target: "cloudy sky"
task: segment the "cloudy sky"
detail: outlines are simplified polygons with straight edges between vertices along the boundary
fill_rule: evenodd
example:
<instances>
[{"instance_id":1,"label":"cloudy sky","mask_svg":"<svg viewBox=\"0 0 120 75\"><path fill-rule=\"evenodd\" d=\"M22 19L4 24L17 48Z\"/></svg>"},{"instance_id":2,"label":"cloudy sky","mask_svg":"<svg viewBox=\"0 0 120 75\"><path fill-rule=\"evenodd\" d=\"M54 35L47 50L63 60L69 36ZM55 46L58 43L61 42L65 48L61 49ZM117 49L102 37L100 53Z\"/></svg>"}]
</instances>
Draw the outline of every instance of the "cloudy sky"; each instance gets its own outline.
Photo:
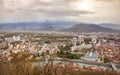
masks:
<instances>
[{"instance_id":1,"label":"cloudy sky","mask_svg":"<svg viewBox=\"0 0 120 75\"><path fill-rule=\"evenodd\" d=\"M36 21L53 20L58 20L73 21L84 22L97 23L108 22L113 23L120 24L120 0L0 0L0 21L1 23L6 22L13 22L30 21Z\"/></svg>"}]
</instances>

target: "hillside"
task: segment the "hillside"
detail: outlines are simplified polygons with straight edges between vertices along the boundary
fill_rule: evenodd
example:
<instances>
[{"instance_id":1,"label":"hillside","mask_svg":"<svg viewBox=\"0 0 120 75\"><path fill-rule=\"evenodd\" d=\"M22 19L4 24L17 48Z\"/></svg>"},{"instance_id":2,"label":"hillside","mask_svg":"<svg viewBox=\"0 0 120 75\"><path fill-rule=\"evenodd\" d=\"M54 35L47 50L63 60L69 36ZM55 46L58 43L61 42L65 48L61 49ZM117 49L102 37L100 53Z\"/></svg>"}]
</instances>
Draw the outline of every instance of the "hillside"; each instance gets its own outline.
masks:
<instances>
[{"instance_id":1,"label":"hillside","mask_svg":"<svg viewBox=\"0 0 120 75\"><path fill-rule=\"evenodd\" d=\"M119 32L119 30L117 30L109 28L102 27L95 24L89 24L79 23L81 24L77 24L69 28L62 29L61 31L68 32Z\"/></svg>"}]
</instances>

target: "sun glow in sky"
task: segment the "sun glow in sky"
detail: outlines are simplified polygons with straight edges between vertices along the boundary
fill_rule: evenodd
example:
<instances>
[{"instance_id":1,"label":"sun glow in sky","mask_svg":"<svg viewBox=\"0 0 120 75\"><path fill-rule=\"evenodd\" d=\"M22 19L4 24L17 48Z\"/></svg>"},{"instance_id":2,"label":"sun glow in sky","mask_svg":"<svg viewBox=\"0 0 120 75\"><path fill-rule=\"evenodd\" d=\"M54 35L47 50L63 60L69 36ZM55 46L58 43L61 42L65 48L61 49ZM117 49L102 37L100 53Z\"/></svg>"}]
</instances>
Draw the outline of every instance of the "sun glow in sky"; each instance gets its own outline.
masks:
<instances>
[{"instance_id":1,"label":"sun glow in sky","mask_svg":"<svg viewBox=\"0 0 120 75\"><path fill-rule=\"evenodd\" d=\"M82 1L78 1L76 4L76 9L81 10L93 10L94 6L94 4L93 0L80 0Z\"/></svg>"}]
</instances>

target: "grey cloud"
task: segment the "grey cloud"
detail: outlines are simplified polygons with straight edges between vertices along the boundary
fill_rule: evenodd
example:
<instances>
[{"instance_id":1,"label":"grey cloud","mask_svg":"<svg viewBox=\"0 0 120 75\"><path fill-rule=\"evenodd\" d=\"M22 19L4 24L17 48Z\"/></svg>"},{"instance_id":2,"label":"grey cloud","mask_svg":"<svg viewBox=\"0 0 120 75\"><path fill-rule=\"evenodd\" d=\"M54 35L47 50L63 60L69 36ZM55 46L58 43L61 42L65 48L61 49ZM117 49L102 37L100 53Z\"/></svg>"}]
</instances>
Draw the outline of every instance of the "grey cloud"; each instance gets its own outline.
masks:
<instances>
[{"instance_id":1,"label":"grey cloud","mask_svg":"<svg viewBox=\"0 0 120 75\"><path fill-rule=\"evenodd\" d=\"M78 16L84 14L94 14L92 12L86 11L81 11L83 10L79 11L69 10L58 10L54 11L46 11L45 13L49 15L50 16Z\"/></svg>"},{"instance_id":2,"label":"grey cloud","mask_svg":"<svg viewBox=\"0 0 120 75\"><path fill-rule=\"evenodd\" d=\"M10 3L7 4L12 5L8 8L4 8L4 13L5 11L8 15L10 12L15 13L19 13L23 14L27 12L29 12L33 13L31 12L35 13L35 12L40 14L44 14L52 17L53 15L53 17L56 16L77 16L81 14L93 14L91 12L82 10L77 11L75 10L70 9L68 5L67 5L70 1L74 1L72 0L65 0L67 1L61 0L57 0L59 1L53 0L52 4L51 2L46 2L42 0L29 0L32 1L28 6L22 6L22 3L20 6L19 2L20 4L19 0L11 0ZM14 6L15 4L16 6L17 7Z\"/></svg>"},{"instance_id":3,"label":"grey cloud","mask_svg":"<svg viewBox=\"0 0 120 75\"><path fill-rule=\"evenodd\" d=\"M28 0L30 1L26 0L5 0L7 1L3 0L0 0L0 9L3 9L0 12L0 19L1 23L3 21L15 21L24 20L22 21L34 20L49 19L65 19L66 16L78 16L84 14L92 14L92 13L88 11L80 10L79 11L71 9L69 6L69 2L71 2L74 0L52 0L48 2L47 0Z\"/></svg>"},{"instance_id":4,"label":"grey cloud","mask_svg":"<svg viewBox=\"0 0 120 75\"><path fill-rule=\"evenodd\" d=\"M100 8L98 9L99 8L95 8L95 12L93 12L94 10L93 11L77 10L72 6L74 6L76 2L80 2L82 0L0 0L0 22L5 21L3 22L8 21L17 21L21 20L26 21L27 19L27 21L31 20L36 21L36 20L53 19L61 19L63 20L67 18L65 17L69 17L67 19L70 17L74 17L74 20L86 20L84 21L88 20L91 21L91 19L94 19L94 21L98 21L97 20L97 18L101 17L99 18L106 16L107 18L111 18L112 12L111 14L107 13L109 10L107 6L107 4L109 3L104 4L106 5L102 5L101 6L102 2L109 2L113 3L110 1L118 1L119 3L119 0L93 0L95 5L96 6ZM115 12L118 12L115 10L119 9L117 8L112 10ZM96 16L100 16L98 17L96 18ZM101 4L99 3L100 1L101 3ZM107 7L105 8L104 8L105 6ZM103 18L102 20L104 20ZM112 7L112 4L111 5Z\"/></svg>"}]
</instances>

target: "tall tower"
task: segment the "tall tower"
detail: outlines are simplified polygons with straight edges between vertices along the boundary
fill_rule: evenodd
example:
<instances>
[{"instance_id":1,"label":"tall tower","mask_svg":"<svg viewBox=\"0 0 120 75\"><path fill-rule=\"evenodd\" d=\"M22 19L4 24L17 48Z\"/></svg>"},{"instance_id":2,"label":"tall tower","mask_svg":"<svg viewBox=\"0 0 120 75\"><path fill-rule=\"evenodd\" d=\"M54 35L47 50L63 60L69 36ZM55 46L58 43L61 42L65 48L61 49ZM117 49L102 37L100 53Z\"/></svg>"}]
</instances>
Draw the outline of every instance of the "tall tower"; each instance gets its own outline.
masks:
<instances>
[{"instance_id":1,"label":"tall tower","mask_svg":"<svg viewBox=\"0 0 120 75\"><path fill-rule=\"evenodd\" d=\"M92 43L95 44L97 43L97 38L98 37L94 36L92 38Z\"/></svg>"},{"instance_id":2,"label":"tall tower","mask_svg":"<svg viewBox=\"0 0 120 75\"><path fill-rule=\"evenodd\" d=\"M29 48L31 47L31 42L30 40L28 44Z\"/></svg>"},{"instance_id":3,"label":"tall tower","mask_svg":"<svg viewBox=\"0 0 120 75\"><path fill-rule=\"evenodd\" d=\"M80 44L82 44L84 41L84 37L85 39L84 35L79 35L78 38Z\"/></svg>"},{"instance_id":4,"label":"tall tower","mask_svg":"<svg viewBox=\"0 0 120 75\"><path fill-rule=\"evenodd\" d=\"M76 46L77 42L77 38L73 38L72 41L73 46Z\"/></svg>"}]
</instances>

